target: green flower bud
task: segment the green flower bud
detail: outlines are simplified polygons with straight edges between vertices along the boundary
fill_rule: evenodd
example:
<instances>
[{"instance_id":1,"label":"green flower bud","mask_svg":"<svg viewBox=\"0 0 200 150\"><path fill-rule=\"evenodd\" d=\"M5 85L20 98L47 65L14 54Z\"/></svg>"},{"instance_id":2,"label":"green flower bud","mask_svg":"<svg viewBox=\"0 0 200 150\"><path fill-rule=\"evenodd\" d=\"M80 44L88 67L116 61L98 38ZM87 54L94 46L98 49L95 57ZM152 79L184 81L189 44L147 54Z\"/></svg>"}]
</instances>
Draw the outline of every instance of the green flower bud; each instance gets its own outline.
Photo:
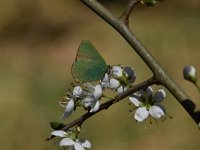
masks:
<instances>
[{"instance_id":1,"label":"green flower bud","mask_svg":"<svg viewBox=\"0 0 200 150\"><path fill-rule=\"evenodd\" d=\"M50 125L52 129L57 130L61 130L65 125L63 123L57 122L50 122Z\"/></svg>"}]
</instances>

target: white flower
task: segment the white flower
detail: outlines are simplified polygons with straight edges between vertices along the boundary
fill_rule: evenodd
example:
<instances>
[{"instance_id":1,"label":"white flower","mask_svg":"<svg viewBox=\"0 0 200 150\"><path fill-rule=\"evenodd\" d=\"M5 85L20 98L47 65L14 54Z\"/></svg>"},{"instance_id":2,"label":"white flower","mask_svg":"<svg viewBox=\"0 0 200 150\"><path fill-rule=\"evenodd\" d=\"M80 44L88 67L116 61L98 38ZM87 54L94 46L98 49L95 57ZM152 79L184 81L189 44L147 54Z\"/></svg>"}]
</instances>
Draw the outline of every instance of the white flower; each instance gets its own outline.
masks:
<instances>
[{"instance_id":1,"label":"white flower","mask_svg":"<svg viewBox=\"0 0 200 150\"><path fill-rule=\"evenodd\" d=\"M98 111L99 107L100 107L100 103L99 100L98 100L93 97L87 97L84 99L83 100L85 107L90 107L90 109L91 107L90 112L94 112Z\"/></svg>"},{"instance_id":2,"label":"white flower","mask_svg":"<svg viewBox=\"0 0 200 150\"><path fill-rule=\"evenodd\" d=\"M65 147L69 148L69 150L75 149L76 150L85 150L85 148L91 148L91 144L90 141L86 140L81 140L79 139L73 140L70 138L68 137L70 137L69 134L64 131L58 130L57 131L53 131L51 134L51 135L55 135L54 136L62 138L59 144L60 147Z\"/></svg>"},{"instance_id":3,"label":"white flower","mask_svg":"<svg viewBox=\"0 0 200 150\"><path fill-rule=\"evenodd\" d=\"M98 110L100 106L100 102L99 101L102 95L102 86L101 88L100 84L98 84L95 86L92 85L88 83L85 84L86 88L85 95L87 95L86 98L83 99L83 104L84 102L85 107L90 107L90 109L91 107L90 112L94 112L98 111Z\"/></svg>"},{"instance_id":4,"label":"white flower","mask_svg":"<svg viewBox=\"0 0 200 150\"><path fill-rule=\"evenodd\" d=\"M74 111L75 103L74 101L78 98L84 97L82 96L84 95L82 90L80 86L75 86L77 87L74 87L72 94L68 93L68 97L67 95L66 100L68 100L68 102L59 102L59 104L63 107L65 107L65 110L62 116L61 115L61 119L64 119L69 117L72 113Z\"/></svg>"},{"instance_id":5,"label":"white flower","mask_svg":"<svg viewBox=\"0 0 200 150\"><path fill-rule=\"evenodd\" d=\"M112 69L112 73L114 77L121 77L123 73L123 72L122 68L118 66L113 66Z\"/></svg>"},{"instance_id":6,"label":"white flower","mask_svg":"<svg viewBox=\"0 0 200 150\"><path fill-rule=\"evenodd\" d=\"M69 138L65 138L61 140L59 146L64 147L69 147L69 150L71 150L73 148L76 150L85 150L85 148L91 148L91 143L87 140L79 140L73 141L73 140Z\"/></svg>"},{"instance_id":7,"label":"white flower","mask_svg":"<svg viewBox=\"0 0 200 150\"><path fill-rule=\"evenodd\" d=\"M149 114L154 118L158 119L165 115L165 108L160 104L164 99L166 96L166 94L164 90L158 90L153 96L153 91L151 87L149 87L145 90L143 90L138 93L139 94L134 94L133 96L129 97L129 100L137 107L138 107L135 112L134 117L138 122L141 122L145 120L149 115Z\"/></svg>"}]
</instances>

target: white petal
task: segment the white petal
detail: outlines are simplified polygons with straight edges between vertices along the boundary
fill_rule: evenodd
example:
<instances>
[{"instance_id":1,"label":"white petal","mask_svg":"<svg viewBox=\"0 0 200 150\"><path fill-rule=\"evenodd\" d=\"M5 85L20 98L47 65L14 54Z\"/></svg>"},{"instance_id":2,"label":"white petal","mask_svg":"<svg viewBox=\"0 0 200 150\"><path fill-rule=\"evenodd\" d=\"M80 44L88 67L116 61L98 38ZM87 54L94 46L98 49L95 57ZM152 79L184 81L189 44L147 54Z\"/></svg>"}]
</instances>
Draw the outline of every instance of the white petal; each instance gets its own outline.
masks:
<instances>
[{"instance_id":1,"label":"white petal","mask_svg":"<svg viewBox=\"0 0 200 150\"><path fill-rule=\"evenodd\" d=\"M69 138L65 138L61 140L59 145L62 146L69 146L74 145L75 142L71 139Z\"/></svg>"},{"instance_id":2,"label":"white petal","mask_svg":"<svg viewBox=\"0 0 200 150\"><path fill-rule=\"evenodd\" d=\"M139 107L136 111L134 115L134 117L138 122L142 122L143 121L148 117L149 113L146 108L147 107Z\"/></svg>"},{"instance_id":3,"label":"white petal","mask_svg":"<svg viewBox=\"0 0 200 150\"><path fill-rule=\"evenodd\" d=\"M164 90L165 89L160 89L162 90L158 90L154 95L152 99L153 102L155 103L159 103L163 101L166 96L166 94Z\"/></svg>"},{"instance_id":4,"label":"white petal","mask_svg":"<svg viewBox=\"0 0 200 150\"><path fill-rule=\"evenodd\" d=\"M73 111L64 111L63 116L62 114L61 119L63 119L67 118L71 115Z\"/></svg>"},{"instance_id":5,"label":"white petal","mask_svg":"<svg viewBox=\"0 0 200 150\"><path fill-rule=\"evenodd\" d=\"M85 107L89 107L93 102L94 104L94 100L96 103L96 100L92 97L87 97L83 100Z\"/></svg>"},{"instance_id":6,"label":"white petal","mask_svg":"<svg viewBox=\"0 0 200 150\"><path fill-rule=\"evenodd\" d=\"M74 100L72 98L68 103L66 107L65 111L72 111L74 108Z\"/></svg>"},{"instance_id":7,"label":"white petal","mask_svg":"<svg viewBox=\"0 0 200 150\"><path fill-rule=\"evenodd\" d=\"M98 111L100 106L100 102L98 101L95 103L94 103L90 106L91 108L90 112L94 112Z\"/></svg>"},{"instance_id":8,"label":"white petal","mask_svg":"<svg viewBox=\"0 0 200 150\"><path fill-rule=\"evenodd\" d=\"M95 86L94 96L96 100L100 99L102 95L102 89L100 85L99 84Z\"/></svg>"},{"instance_id":9,"label":"white petal","mask_svg":"<svg viewBox=\"0 0 200 150\"><path fill-rule=\"evenodd\" d=\"M114 77L121 77L122 75L122 71L123 71L121 67L117 66L113 66L112 68L112 72Z\"/></svg>"},{"instance_id":10,"label":"white petal","mask_svg":"<svg viewBox=\"0 0 200 150\"><path fill-rule=\"evenodd\" d=\"M56 130L58 131L54 131L50 134L58 137L66 137L67 133L66 132L61 130Z\"/></svg>"},{"instance_id":11,"label":"white petal","mask_svg":"<svg viewBox=\"0 0 200 150\"><path fill-rule=\"evenodd\" d=\"M103 80L100 84L102 89L104 90L108 85L109 81L107 84L107 82L103 82Z\"/></svg>"},{"instance_id":12,"label":"white petal","mask_svg":"<svg viewBox=\"0 0 200 150\"><path fill-rule=\"evenodd\" d=\"M110 79L108 86L108 88L112 89L116 89L120 86L120 82L118 80L114 79Z\"/></svg>"},{"instance_id":13,"label":"white petal","mask_svg":"<svg viewBox=\"0 0 200 150\"><path fill-rule=\"evenodd\" d=\"M90 148L91 148L91 144L90 141L86 140L79 140L79 141L83 147Z\"/></svg>"},{"instance_id":14,"label":"white petal","mask_svg":"<svg viewBox=\"0 0 200 150\"><path fill-rule=\"evenodd\" d=\"M157 106L160 107L160 110L161 108L166 115L166 110L164 106L159 103L157 103L153 106Z\"/></svg>"},{"instance_id":15,"label":"white petal","mask_svg":"<svg viewBox=\"0 0 200 150\"><path fill-rule=\"evenodd\" d=\"M137 107L141 106L139 105L143 103L141 102L136 98L134 97L129 97L129 100Z\"/></svg>"},{"instance_id":16,"label":"white petal","mask_svg":"<svg viewBox=\"0 0 200 150\"><path fill-rule=\"evenodd\" d=\"M68 103L65 110L63 115L62 115L61 119L64 119L68 117L72 114L74 107L74 101L72 98Z\"/></svg>"},{"instance_id":17,"label":"white petal","mask_svg":"<svg viewBox=\"0 0 200 150\"><path fill-rule=\"evenodd\" d=\"M120 86L117 90L118 94L120 94L127 90L127 87Z\"/></svg>"},{"instance_id":18,"label":"white petal","mask_svg":"<svg viewBox=\"0 0 200 150\"><path fill-rule=\"evenodd\" d=\"M104 79L103 77L102 82L108 82L109 80L109 78L107 72L104 76Z\"/></svg>"},{"instance_id":19,"label":"white petal","mask_svg":"<svg viewBox=\"0 0 200 150\"><path fill-rule=\"evenodd\" d=\"M75 142L74 145L75 150L85 150L83 146L78 142Z\"/></svg>"},{"instance_id":20,"label":"white petal","mask_svg":"<svg viewBox=\"0 0 200 150\"><path fill-rule=\"evenodd\" d=\"M157 106L152 106L149 110L150 115L155 118L158 119L165 115L164 111L159 107Z\"/></svg>"},{"instance_id":21,"label":"white petal","mask_svg":"<svg viewBox=\"0 0 200 150\"><path fill-rule=\"evenodd\" d=\"M82 96L82 90L80 86L76 86L73 91L73 96L79 97Z\"/></svg>"}]
</instances>

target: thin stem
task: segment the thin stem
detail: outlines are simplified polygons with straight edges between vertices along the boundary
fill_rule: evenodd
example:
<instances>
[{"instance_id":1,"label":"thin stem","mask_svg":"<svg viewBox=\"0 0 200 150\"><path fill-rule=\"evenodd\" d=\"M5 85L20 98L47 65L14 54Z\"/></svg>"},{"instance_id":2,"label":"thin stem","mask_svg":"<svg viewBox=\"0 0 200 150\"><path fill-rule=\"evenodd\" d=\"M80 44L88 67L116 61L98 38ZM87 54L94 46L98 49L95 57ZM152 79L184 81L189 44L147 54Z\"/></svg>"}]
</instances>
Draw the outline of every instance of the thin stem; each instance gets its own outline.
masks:
<instances>
[{"instance_id":1,"label":"thin stem","mask_svg":"<svg viewBox=\"0 0 200 150\"><path fill-rule=\"evenodd\" d=\"M95 0L79 0L82 2L86 5L97 14L123 36L124 38L129 44L136 52L151 70L153 73L155 77L156 83L165 86L184 108L196 123L199 127L200 125L200 112L198 108L196 106L185 93L176 83L164 70L156 60L144 46L140 41L134 34L127 25L123 23L120 19L116 17L108 10L98 2Z\"/></svg>"},{"instance_id":2,"label":"thin stem","mask_svg":"<svg viewBox=\"0 0 200 150\"><path fill-rule=\"evenodd\" d=\"M134 6L140 2L137 0L130 0L127 6L127 7L124 12L121 16L120 18L128 27L129 25L129 18L131 14L131 12L132 12L134 7L136 7Z\"/></svg>"},{"instance_id":3,"label":"thin stem","mask_svg":"<svg viewBox=\"0 0 200 150\"><path fill-rule=\"evenodd\" d=\"M93 113L88 112L83 115L75 120L66 125L65 126L62 130L67 131L68 129L77 125L78 126L82 125L83 122L96 114L102 111L103 110L108 109L109 107L117 102L121 101L125 98L131 94L136 92L137 91L147 88L147 87L152 85L155 84L155 81L153 77L149 79L132 87L126 91L121 94L117 95L114 99L111 99L107 101L100 105L100 107L98 111ZM48 141L55 137L52 135L46 139Z\"/></svg>"}]
</instances>

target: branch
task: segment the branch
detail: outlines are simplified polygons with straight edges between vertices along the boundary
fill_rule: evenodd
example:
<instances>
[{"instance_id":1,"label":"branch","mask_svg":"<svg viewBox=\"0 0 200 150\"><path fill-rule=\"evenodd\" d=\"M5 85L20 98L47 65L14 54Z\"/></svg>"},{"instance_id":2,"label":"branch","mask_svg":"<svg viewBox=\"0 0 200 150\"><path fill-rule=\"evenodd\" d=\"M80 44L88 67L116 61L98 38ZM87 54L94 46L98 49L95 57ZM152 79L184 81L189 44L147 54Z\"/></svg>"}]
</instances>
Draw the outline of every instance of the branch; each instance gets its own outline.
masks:
<instances>
[{"instance_id":1,"label":"branch","mask_svg":"<svg viewBox=\"0 0 200 150\"><path fill-rule=\"evenodd\" d=\"M67 131L68 129L77 125L78 126L82 125L83 122L93 116L101 111L109 108L109 107L117 102L121 101L122 100L128 96L136 92L137 91L147 88L147 87L152 85L155 84L155 81L153 77L141 83L134 86L121 94L117 95L114 99L111 99L100 105L100 107L98 111L93 113L88 112L83 115L75 120L71 122L61 129L64 131ZM52 135L46 139L48 141L54 138L54 136Z\"/></svg>"},{"instance_id":2,"label":"branch","mask_svg":"<svg viewBox=\"0 0 200 150\"><path fill-rule=\"evenodd\" d=\"M166 87L178 101L189 114L198 126L200 126L200 112L198 108L196 106L185 93L176 83L164 70L159 64L156 60L137 38L127 25L123 23L120 19L116 17L108 10L98 2L95 0L79 0L82 2L86 5L97 14L104 20L120 33L129 44L143 60L153 73L157 84L160 84Z\"/></svg>"},{"instance_id":3,"label":"branch","mask_svg":"<svg viewBox=\"0 0 200 150\"><path fill-rule=\"evenodd\" d=\"M130 0L125 11L124 12L121 16L120 18L124 23L125 24L128 26L129 26L129 18L131 14L131 13L133 10L133 8L140 2L137 0Z\"/></svg>"}]
</instances>

